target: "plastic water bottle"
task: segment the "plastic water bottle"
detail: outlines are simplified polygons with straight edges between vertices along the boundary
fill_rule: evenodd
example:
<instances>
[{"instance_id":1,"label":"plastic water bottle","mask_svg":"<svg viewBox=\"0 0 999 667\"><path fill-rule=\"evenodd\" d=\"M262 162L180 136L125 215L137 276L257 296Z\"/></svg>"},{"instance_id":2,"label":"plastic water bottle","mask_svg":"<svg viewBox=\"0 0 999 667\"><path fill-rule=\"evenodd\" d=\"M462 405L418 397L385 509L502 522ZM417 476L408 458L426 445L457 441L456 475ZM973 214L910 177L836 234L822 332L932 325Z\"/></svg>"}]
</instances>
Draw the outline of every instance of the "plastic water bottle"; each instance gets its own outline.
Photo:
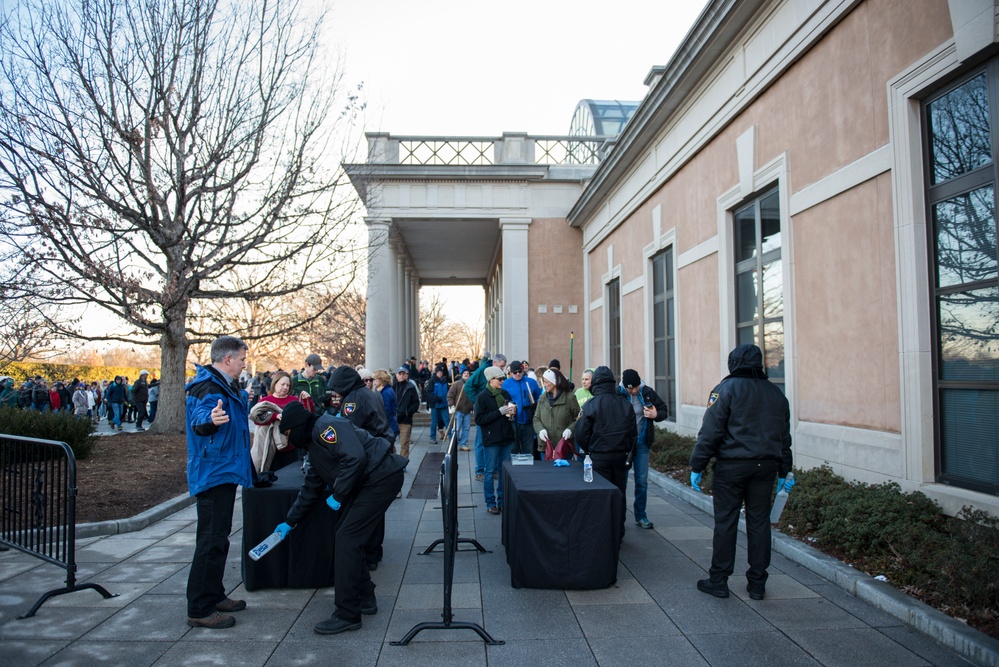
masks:
<instances>
[{"instance_id":1,"label":"plastic water bottle","mask_svg":"<svg viewBox=\"0 0 999 667\"><path fill-rule=\"evenodd\" d=\"M248 554L253 561L257 561L283 540L281 533L274 532L266 539L249 551Z\"/></svg>"},{"instance_id":2,"label":"plastic water bottle","mask_svg":"<svg viewBox=\"0 0 999 667\"><path fill-rule=\"evenodd\" d=\"M591 483L593 480L593 468L592 461L589 455L587 454L584 459L583 463L584 477L584 482Z\"/></svg>"},{"instance_id":3,"label":"plastic water bottle","mask_svg":"<svg viewBox=\"0 0 999 667\"><path fill-rule=\"evenodd\" d=\"M780 518L788 499L789 493L786 489L782 488L776 495L773 507L770 516L770 522L775 523L779 522ZM793 480L794 476L793 472L789 472L786 478L788 480Z\"/></svg>"}]
</instances>

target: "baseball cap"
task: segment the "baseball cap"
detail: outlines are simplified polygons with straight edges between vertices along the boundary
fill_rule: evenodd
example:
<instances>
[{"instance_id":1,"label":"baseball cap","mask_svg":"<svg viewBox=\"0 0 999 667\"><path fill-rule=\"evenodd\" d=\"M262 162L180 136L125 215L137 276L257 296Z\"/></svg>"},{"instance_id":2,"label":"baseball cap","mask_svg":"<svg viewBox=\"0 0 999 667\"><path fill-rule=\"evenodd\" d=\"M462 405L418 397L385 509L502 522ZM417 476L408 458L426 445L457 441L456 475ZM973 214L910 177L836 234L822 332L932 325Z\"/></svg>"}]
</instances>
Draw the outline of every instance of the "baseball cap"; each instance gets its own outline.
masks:
<instances>
[{"instance_id":1,"label":"baseball cap","mask_svg":"<svg viewBox=\"0 0 999 667\"><path fill-rule=\"evenodd\" d=\"M322 368L322 362L321 358L318 354L312 353L307 356L305 360L305 364L312 366L316 368Z\"/></svg>"},{"instance_id":2,"label":"baseball cap","mask_svg":"<svg viewBox=\"0 0 999 667\"><path fill-rule=\"evenodd\" d=\"M514 361L510 363L510 371L511 373L515 372L519 372L523 370L523 366L521 361Z\"/></svg>"},{"instance_id":3,"label":"baseball cap","mask_svg":"<svg viewBox=\"0 0 999 667\"><path fill-rule=\"evenodd\" d=\"M408 367L406 366L400 366L396 371L396 373L406 373L408 374L410 372Z\"/></svg>"}]
</instances>

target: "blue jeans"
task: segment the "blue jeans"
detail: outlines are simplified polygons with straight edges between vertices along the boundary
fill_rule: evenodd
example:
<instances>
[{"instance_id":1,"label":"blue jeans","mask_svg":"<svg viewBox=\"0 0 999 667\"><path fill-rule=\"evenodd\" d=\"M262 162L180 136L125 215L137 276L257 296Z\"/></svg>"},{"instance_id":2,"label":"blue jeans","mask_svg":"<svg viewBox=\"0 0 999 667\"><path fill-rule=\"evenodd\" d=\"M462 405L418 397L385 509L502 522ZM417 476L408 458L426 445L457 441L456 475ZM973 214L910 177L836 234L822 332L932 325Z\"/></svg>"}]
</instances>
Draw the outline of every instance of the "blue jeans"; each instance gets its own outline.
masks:
<instances>
[{"instance_id":1,"label":"blue jeans","mask_svg":"<svg viewBox=\"0 0 999 667\"><path fill-rule=\"evenodd\" d=\"M648 444L639 441L636 448L636 452L632 467L634 472L635 484L634 516L636 523L642 519L647 519L646 509L647 505L648 478L650 451Z\"/></svg>"},{"instance_id":2,"label":"blue jeans","mask_svg":"<svg viewBox=\"0 0 999 667\"><path fill-rule=\"evenodd\" d=\"M151 425L155 417L158 405L158 401L151 401L149 404L148 420Z\"/></svg>"},{"instance_id":3,"label":"blue jeans","mask_svg":"<svg viewBox=\"0 0 999 667\"><path fill-rule=\"evenodd\" d=\"M475 462L475 475L484 474L485 458L484 447L482 441L482 434L481 430L477 425L476 430L476 435L474 444Z\"/></svg>"},{"instance_id":4,"label":"blue jeans","mask_svg":"<svg viewBox=\"0 0 999 667\"><path fill-rule=\"evenodd\" d=\"M435 407L431 408L430 433L430 443L436 443L438 429L444 429L448 422L448 414L447 405L438 403Z\"/></svg>"},{"instance_id":5,"label":"blue jeans","mask_svg":"<svg viewBox=\"0 0 999 667\"><path fill-rule=\"evenodd\" d=\"M122 420L123 403L109 403L112 411L112 415L110 421L113 426L121 426Z\"/></svg>"},{"instance_id":6,"label":"blue jeans","mask_svg":"<svg viewBox=\"0 0 999 667\"><path fill-rule=\"evenodd\" d=\"M484 447L485 464L483 484L485 502L487 507L502 506L503 502L502 487L503 480L502 475L502 463L510 459L514 444L510 443L506 445ZM494 480L494 473L498 473L497 478Z\"/></svg>"},{"instance_id":7,"label":"blue jeans","mask_svg":"<svg viewBox=\"0 0 999 667\"><path fill-rule=\"evenodd\" d=\"M467 447L467 443L470 427L470 413L464 413L457 410L454 414L455 420L453 428L457 431L458 441L459 448L463 447Z\"/></svg>"}]
</instances>

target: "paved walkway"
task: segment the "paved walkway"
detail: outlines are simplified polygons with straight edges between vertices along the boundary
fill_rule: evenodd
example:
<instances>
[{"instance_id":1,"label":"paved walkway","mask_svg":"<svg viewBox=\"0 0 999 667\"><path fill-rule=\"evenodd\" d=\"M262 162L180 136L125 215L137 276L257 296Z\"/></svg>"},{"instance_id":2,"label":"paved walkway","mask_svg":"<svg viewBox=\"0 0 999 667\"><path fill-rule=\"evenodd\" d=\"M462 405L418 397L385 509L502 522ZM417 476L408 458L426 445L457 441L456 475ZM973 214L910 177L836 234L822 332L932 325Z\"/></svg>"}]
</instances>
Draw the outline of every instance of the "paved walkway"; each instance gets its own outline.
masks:
<instances>
[{"instance_id":1,"label":"paved walkway","mask_svg":"<svg viewBox=\"0 0 999 667\"><path fill-rule=\"evenodd\" d=\"M232 630L190 629L185 622L185 584L194 541L195 511L189 506L134 532L78 540L79 581L93 580L120 596L106 601L89 589L46 601L34 618L17 620L43 592L64 586L64 571L16 551L0 552L0 664L21 667L36 665L235 665L241 667L333 664L347 666L467 665L476 667L509 665L626 666L834 665L947 666L972 664L897 618L848 593L813 569L834 580L849 576L848 568L805 549L787 551L794 559L814 565L811 570L775 552L765 601L748 601L742 576L730 580L733 596L723 601L695 591L710 559L712 521L703 499L685 495L689 490L657 476L650 490L649 516L656 526L651 532L629 526L621 551L617 585L601 591L513 590L500 537L500 518L486 513L480 490L462 452L459 504L478 506L460 511L461 536L475 538L493 553L460 552L456 557L453 593L454 620L477 622L506 645L488 647L470 630L424 631L405 647L391 646L417 623L442 618L442 554L418 555L442 533L439 501L405 499L418 464L429 447L426 429L416 429L418 439L403 495L388 511L384 562L375 573L379 614L364 618L362 630L332 637L315 635L312 626L332 613L332 589L244 592L240 576L241 514L238 501L226 583L233 596L249 601ZM999 664L999 643L972 632L957 639L975 644L977 664ZM927 630L954 646L953 627L947 632ZM908 604L887 593L888 607ZM745 549L739 546L739 568L745 567Z\"/></svg>"}]
</instances>

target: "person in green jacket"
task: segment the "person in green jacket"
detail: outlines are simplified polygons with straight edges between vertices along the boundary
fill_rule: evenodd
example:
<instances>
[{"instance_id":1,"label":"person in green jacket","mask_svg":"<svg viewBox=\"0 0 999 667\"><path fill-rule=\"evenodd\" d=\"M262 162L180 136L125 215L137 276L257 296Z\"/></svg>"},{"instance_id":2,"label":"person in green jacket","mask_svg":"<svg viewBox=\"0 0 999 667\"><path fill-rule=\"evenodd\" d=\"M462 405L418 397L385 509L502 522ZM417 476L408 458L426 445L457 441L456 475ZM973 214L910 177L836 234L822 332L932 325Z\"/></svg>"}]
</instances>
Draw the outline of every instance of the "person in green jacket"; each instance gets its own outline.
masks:
<instances>
[{"instance_id":1,"label":"person in green jacket","mask_svg":"<svg viewBox=\"0 0 999 667\"><path fill-rule=\"evenodd\" d=\"M464 385L464 392L474 407L478 395L487 387L488 382L484 374L486 368L494 366L504 371L507 361L506 356L498 354L490 360L489 351L483 353L479 366ZM475 460L476 464L475 477L476 481L483 481L485 460L485 454L482 442L482 431L477 425L475 443Z\"/></svg>"},{"instance_id":2,"label":"person in green jacket","mask_svg":"<svg viewBox=\"0 0 999 667\"><path fill-rule=\"evenodd\" d=\"M550 368L543 373L542 382L545 392L538 401L534 419L534 427L538 435L537 446L542 456L549 441L554 449L560 439L572 440L575 422L580 412L580 406L570 388L567 380L558 369Z\"/></svg>"},{"instance_id":3,"label":"person in green jacket","mask_svg":"<svg viewBox=\"0 0 999 667\"><path fill-rule=\"evenodd\" d=\"M580 407L581 407L593 396L589 389L592 378L593 370L592 368L587 368L582 375L582 387L581 387L575 391L575 397Z\"/></svg>"},{"instance_id":4,"label":"person in green jacket","mask_svg":"<svg viewBox=\"0 0 999 667\"><path fill-rule=\"evenodd\" d=\"M0 407L10 407L14 408L18 407L19 393L12 378L9 378L0 383Z\"/></svg>"}]
</instances>

